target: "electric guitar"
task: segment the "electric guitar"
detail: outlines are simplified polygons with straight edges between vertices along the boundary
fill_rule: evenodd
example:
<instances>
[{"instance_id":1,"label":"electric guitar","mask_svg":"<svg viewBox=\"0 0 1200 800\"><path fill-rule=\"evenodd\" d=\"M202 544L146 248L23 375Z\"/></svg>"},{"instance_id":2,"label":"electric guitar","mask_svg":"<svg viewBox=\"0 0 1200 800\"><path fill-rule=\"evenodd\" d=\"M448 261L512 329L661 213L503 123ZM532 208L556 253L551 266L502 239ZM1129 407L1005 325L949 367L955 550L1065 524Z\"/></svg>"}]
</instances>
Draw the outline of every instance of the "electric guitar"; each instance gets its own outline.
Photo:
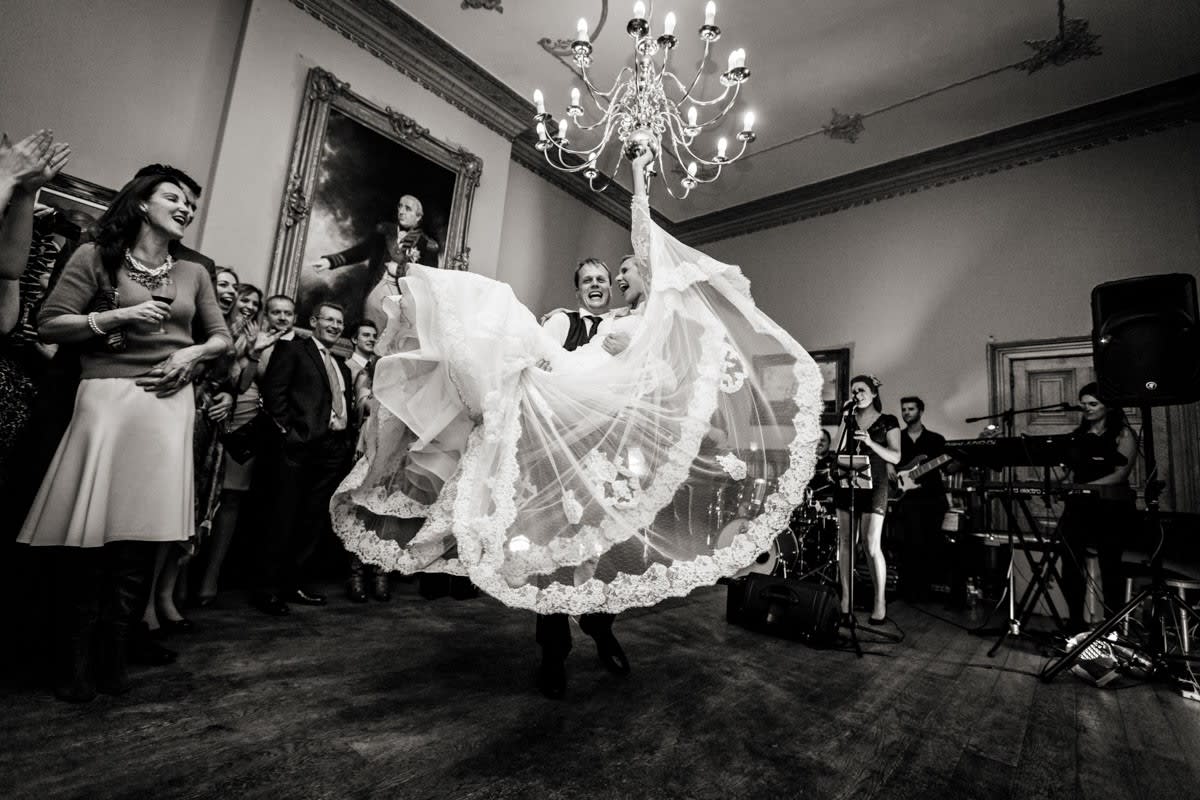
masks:
<instances>
[{"instance_id":1,"label":"electric guitar","mask_svg":"<svg viewBox=\"0 0 1200 800\"><path fill-rule=\"evenodd\" d=\"M954 458L948 454L944 454L925 461L921 461L925 456L919 456L912 462L915 466L896 472L895 485L892 495L892 499L900 499L907 492L918 488L917 479L939 468Z\"/></svg>"}]
</instances>

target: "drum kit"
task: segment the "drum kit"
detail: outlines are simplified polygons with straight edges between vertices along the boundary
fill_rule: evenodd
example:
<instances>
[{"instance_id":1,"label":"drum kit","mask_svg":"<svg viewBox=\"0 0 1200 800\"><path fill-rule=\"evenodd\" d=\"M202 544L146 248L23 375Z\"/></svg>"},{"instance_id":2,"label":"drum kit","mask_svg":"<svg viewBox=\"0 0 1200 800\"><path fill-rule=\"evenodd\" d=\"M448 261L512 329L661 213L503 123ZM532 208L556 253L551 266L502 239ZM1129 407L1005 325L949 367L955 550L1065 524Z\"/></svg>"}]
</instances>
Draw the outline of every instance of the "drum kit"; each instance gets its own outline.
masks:
<instances>
[{"instance_id":1,"label":"drum kit","mask_svg":"<svg viewBox=\"0 0 1200 800\"><path fill-rule=\"evenodd\" d=\"M837 582L838 535L836 513L833 508L832 488L815 479L805 490L802 502L793 510L788 527L778 533L770 548L734 577L741 577L755 573L802 580L810 579ZM736 535L743 531L750 521L763 511L766 498L777 490L777 480L761 478L748 478L717 489L707 509L710 524L718 531L717 546L727 547Z\"/></svg>"}]
</instances>

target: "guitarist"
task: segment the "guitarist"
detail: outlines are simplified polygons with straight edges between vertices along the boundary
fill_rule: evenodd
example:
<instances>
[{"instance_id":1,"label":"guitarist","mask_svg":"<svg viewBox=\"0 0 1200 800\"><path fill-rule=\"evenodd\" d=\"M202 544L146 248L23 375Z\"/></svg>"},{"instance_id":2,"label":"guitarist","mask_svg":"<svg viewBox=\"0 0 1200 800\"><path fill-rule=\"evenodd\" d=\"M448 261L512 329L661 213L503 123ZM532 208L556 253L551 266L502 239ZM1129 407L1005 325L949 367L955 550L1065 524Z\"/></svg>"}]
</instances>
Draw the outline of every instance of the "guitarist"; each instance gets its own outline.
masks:
<instances>
[{"instance_id":1,"label":"guitarist","mask_svg":"<svg viewBox=\"0 0 1200 800\"><path fill-rule=\"evenodd\" d=\"M934 469L916 478L916 486L904 492L894 505L894 519L899 529L901 549L900 595L909 602L927 600L935 570L936 556L941 549L941 526L943 517L948 506L940 470ZM945 437L925 427L922 420L925 407L924 401L918 396L901 397L901 417L906 426L901 435L901 459L897 472L902 475L922 463L942 455L945 450Z\"/></svg>"}]
</instances>

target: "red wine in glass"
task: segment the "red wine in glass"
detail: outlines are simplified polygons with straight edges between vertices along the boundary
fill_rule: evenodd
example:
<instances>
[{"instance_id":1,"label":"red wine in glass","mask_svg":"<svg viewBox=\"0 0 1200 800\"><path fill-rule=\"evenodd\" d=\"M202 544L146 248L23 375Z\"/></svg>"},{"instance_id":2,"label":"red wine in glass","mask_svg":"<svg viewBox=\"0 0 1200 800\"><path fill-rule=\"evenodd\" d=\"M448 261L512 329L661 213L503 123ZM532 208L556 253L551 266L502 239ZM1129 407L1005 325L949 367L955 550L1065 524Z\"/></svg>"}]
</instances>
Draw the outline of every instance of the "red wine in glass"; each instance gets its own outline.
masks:
<instances>
[{"instance_id":1,"label":"red wine in glass","mask_svg":"<svg viewBox=\"0 0 1200 800\"><path fill-rule=\"evenodd\" d=\"M165 303L170 307L177 295L177 286L168 274L160 285L151 290L151 297L153 300ZM161 320L155 333L160 334L166 333L164 324Z\"/></svg>"}]
</instances>

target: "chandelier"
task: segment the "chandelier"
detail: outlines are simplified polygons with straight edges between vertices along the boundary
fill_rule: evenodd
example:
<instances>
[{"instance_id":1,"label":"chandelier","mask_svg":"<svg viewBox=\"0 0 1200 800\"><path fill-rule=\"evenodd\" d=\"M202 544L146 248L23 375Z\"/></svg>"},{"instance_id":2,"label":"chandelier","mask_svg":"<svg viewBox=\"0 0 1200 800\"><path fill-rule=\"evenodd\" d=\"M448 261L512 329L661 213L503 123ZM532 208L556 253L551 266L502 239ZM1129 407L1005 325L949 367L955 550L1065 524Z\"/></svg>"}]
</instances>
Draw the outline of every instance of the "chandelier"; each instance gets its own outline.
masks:
<instances>
[{"instance_id":1,"label":"chandelier","mask_svg":"<svg viewBox=\"0 0 1200 800\"><path fill-rule=\"evenodd\" d=\"M717 181L724 166L741 158L755 138L753 112L747 110L736 138L741 144L736 154L730 154L727 138L718 138L713 151L698 147L700 134L718 127L733 108L742 85L750 76L744 48L730 51L726 70L719 78L725 91L706 100L694 95L713 44L719 40L722 31L715 23L715 2L708 2L698 35L704 44L704 53L695 75L686 83L670 69L670 56L677 43L675 13L666 13L661 34L653 38L644 2L637 0L626 29L633 42L633 66L623 66L609 91L598 90L588 74L593 50L586 19L580 18L572 48L576 66L597 112L585 113L579 87L572 88L566 116L555 126L540 89L534 92L537 147L552 167L568 172L584 174L593 190L602 192L613 180L601 177L601 157L612 140L619 141L609 174L616 174L622 154L632 160L640 149L649 147L657 154L649 172L659 174L670 196L684 199L696 185ZM664 154L676 163L684 176L679 181L681 194L676 195L664 164ZM571 146L572 124L582 138L599 139L591 147Z\"/></svg>"}]
</instances>

